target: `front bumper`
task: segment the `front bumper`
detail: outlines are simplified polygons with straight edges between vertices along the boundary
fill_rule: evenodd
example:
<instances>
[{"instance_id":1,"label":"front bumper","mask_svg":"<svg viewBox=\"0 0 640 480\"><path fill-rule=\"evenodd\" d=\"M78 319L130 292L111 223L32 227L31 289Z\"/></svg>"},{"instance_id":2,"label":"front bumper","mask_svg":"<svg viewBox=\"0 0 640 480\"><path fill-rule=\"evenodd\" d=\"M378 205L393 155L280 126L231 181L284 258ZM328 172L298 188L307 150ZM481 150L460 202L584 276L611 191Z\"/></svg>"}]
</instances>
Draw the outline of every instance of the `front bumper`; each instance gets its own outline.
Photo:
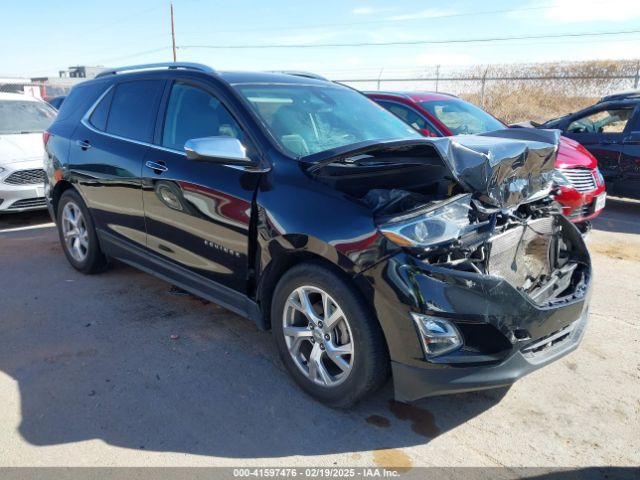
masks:
<instances>
[{"instance_id":1,"label":"front bumper","mask_svg":"<svg viewBox=\"0 0 640 480\"><path fill-rule=\"evenodd\" d=\"M424 397L504 386L574 350L581 341L588 316L588 305L591 293L590 281L591 275L588 253L579 232L568 224L572 240L583 255L583 263L577 273L581 279L580 285L572 294L537 305L529 297L502 278L430 265L402 251L362 273L371 286L375 309L386 339L391 359L396 399L408 402ZM464 346L456 351L426 360L416 326L411 317L412 312L443 318L454 323L464 339Z\"/></svg>"},{"instance_id":2,"label":"front bumper","mask_svg":"<svg viewBox=\"0 0 640 480\"><path fill-rule=\"evenodd\" d=\"M580 192L573 188L562 187L559 194L554 198L562 205L563 213L572 223L582 223L593 219L601 213L602 209L596 210L596 198L600 195L605 194L605 185L600 185L594 190L587 192Z\"/></svg>"},{"instance_id":3,"label":"front bumper","mask_svg":"<svg viewBox=\"0 0 640 480\"><path fill-rule=\"evenodd\" d=\"M509 386L522 377L562 357L575 350L581 342L589 313L585 311L581 318L550 337L533 342L529 345L539 345L540 350L532 351L526 347L515 351L503 361L497 364L484 365L469 367L452 367L439 369L426 369L392 361L392 370L395 388L395 396L397 400L407 402L430 396L465 392Z\"/></svg>"},{"instance_id":4,"label":"front bumper","mask_svg":"<svg viewBox=\"0 0 640 480\"><path fill-rule=\"evenodd\" d=\"M35 210L41 210L46 208L46 203L43 191L45 185L32 185L15 187L3 184L0 184L0 213L14 213Z\"/></svg>"},{"instance_id":5,"label":"front bumper","mask_svg":"<svg viewBox=\"0 0 640 480\"><path fill-rule=\"evenodd\" d=\"M5 164L1 165L5 170L0 173L0 213L20 212L32 210L46 209L46 202L44 196L44 182L40 183L30 183L27 178L23 184L7 183L11 181L10 178L17 178L13 175L42 169L42 159L38 159Z\"/></svg>"}]
</instances>

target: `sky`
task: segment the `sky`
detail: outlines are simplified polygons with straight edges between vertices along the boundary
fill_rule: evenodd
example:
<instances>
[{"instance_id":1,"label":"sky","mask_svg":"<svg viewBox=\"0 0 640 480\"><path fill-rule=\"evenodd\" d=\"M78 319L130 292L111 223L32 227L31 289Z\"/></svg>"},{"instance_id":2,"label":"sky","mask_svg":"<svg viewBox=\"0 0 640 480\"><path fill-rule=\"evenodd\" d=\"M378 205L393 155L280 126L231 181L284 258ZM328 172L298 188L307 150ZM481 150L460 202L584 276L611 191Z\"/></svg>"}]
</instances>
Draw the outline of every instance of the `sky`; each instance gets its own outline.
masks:
<instances>
[{"instance_id":1,"label":"sky","mask_svg":"<svg viewBox=\"0 0 640 480\"><path fill-rule=\"evenodd\" d=\"M640 0L432 0L324 0L320 2L303 0L174 0L177 60L201 62L220 70L308 70L336 79L407 75L435 65L455 67L473 65L602 59L640 59ZM72 65L92 65L115 66L168 61L172 60L169 7L169 0L75 0L30 2L30 9L16 1L2 0L0 23L0 76L57 76L58 71ZM630 31L634 33L593 36L542 38L479 42L470 40L494 38Z\"/></svg>"}]
</instances>

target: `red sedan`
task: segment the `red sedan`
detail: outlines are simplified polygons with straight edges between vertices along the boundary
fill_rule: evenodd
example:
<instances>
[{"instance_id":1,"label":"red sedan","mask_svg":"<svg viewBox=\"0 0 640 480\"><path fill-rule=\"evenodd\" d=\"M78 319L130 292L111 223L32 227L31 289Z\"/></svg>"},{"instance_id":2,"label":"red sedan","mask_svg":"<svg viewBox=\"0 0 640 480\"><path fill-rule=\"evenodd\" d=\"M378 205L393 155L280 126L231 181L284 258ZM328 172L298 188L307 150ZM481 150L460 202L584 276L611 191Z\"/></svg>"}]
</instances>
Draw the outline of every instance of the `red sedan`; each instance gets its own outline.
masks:
<instances>
[{"instance_id":1,"label":"red sedan","mask_svg":"<svg viewBox=\"0 0 640 480\"><path fill-rule=\"evenodd\" d=\"M476 134L506 128L506 125L480 108L453 95L437 93L366 92L366 95L390 111L426 136L438 137L465 134ZM563 173L570 184L560 187L561 193L555 198L563 207L563 213L572 221L585 230L588 226L588 222L599 214L605 205L606 197L604 180L597 166L597 160L580 143L562 136L556 164L557 169Z\"/></svg>"}]
</instances>

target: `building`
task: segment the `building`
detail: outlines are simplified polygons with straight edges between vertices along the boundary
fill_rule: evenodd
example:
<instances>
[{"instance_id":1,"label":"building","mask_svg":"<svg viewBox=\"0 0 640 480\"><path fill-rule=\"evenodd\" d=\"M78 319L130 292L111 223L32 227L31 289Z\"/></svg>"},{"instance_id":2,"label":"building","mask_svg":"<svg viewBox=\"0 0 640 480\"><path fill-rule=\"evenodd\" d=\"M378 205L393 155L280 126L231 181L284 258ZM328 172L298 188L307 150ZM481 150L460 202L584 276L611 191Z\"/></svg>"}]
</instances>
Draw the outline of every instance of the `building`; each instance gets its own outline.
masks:
<instances>
[{"instance_id":1,"label":"building","mask_svg":"<svg viewBox=\"0 0 640 480\"><path fill-rule=\"evenodd\" d=\"M63 70L59 71L59 78L77 78L90 79L95 77L99 73L105 69L103 66L70 66L67 70Z\"/></svg>"}]
</instances>

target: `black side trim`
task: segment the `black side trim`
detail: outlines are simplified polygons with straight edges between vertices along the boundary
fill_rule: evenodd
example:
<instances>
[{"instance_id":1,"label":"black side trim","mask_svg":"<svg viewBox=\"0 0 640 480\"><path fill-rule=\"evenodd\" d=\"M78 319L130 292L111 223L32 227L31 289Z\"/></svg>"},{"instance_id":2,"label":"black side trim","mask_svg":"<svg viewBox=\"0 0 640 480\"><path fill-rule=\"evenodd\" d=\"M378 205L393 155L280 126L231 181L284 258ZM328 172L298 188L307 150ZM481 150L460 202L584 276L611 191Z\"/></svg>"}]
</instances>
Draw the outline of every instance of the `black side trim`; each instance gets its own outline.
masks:
<instances>
[{"instance_id":1,"label":"black side trim","mask_svg":"<svg viewBox=\"0 0 640 480\"><path fill-rule=\"evenodd\" d=\"M254 321L259 328L263 330L269 328L258 304L245 295L230 288L205 278L183 267L166 260L154 253L119 238L98 228L97 232L103 252L109 257L117 259L127 264L177 286L193 294L217 304L237 314Z\"/></svg>"}]
</instances>

